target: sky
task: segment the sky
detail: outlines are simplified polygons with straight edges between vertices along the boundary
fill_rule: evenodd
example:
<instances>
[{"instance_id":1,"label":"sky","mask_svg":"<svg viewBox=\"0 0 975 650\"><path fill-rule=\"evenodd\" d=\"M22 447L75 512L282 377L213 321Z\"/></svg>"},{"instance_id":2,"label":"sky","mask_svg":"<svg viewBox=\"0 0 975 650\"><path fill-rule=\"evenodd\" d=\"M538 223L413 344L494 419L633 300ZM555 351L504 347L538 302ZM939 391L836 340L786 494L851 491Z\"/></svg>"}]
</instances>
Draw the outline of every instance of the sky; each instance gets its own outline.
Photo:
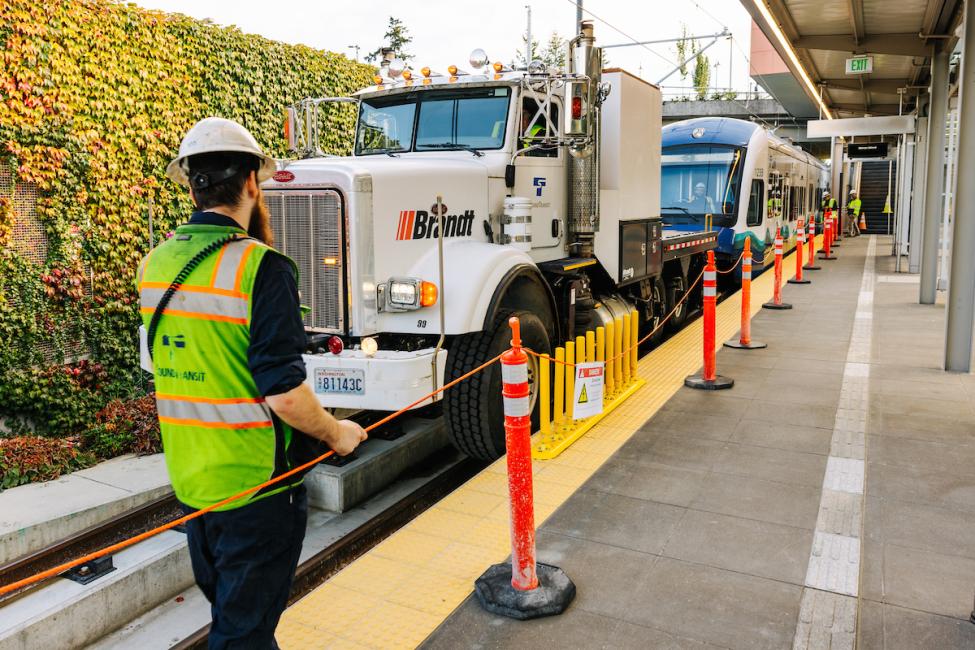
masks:
<instances>
[{"instance_id":1,"label":"sky","mask_svg":"<svg viewBox=\"0 0 975 650\"><path fill-rule=\"evenodd\" d=\"M510 62L521 45L527 22L526 0L495 0L491 2L466 2L455 0L356 0L352 2L317 0L137 0L136 5L210 19L220 25L235 25L243 31L260 34L271 39L339 52L355 58L354 44L360 46L360 57L382 45L389 15L403 20L414 40L408 49L415 57L411 65L416 69L427 65L436 70L455 64L464 69L472 49L482 47L493 61ZM720 39L707 53L712 63L712 86L729 87L729 60L735 90L751 90L746 54L749 50L750 18L738 0L646 0L584 0L585 17L593 20L597 44L604 45L680 37L684 25L692 36L718 33L727 25L735 40ZM606 53L611 66L625 69L655 83L676 66L677 56L674 43L608 49ZM564 37L572 35L575 25L575 0L530 0L533 36L542 44L554 30ZM690 77L683 81L677 73L664 82L664 86L690 86Z\"/></svg>"}]
</instances>

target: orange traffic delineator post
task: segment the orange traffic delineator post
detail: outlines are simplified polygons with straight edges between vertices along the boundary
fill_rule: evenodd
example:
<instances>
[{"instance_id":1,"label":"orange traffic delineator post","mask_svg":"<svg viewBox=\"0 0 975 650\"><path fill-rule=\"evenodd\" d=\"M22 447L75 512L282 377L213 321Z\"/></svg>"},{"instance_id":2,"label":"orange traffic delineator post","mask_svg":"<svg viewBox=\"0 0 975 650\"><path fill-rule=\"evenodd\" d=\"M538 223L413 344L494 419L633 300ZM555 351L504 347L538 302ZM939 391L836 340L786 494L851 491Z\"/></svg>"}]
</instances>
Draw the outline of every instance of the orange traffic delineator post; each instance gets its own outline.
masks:
<instances>
[{"instance_id":1,"label":"orange traffic delineator post","mask_svg":"<svg viewBox=\"0 0 975 650\"><path fill-rule=\"evenodd\" d=\"M576 594L575 585L559 567L536 562L531 446L531 412L528 376L528 357L521 344L519 319L513 316L509 321L512 332L511 348L501 356L502 380L510 508L511 562L493 565L475 581L475 592L481 605L491 613L524 620L563 613Z\"/></svg>"},{"instance_id":2,"label":"orange traffic delineator post","mask_svg":"<svg viewBox=\"0 0 975 650\"><path fill-rule=\"evenodd\" d=\"M686 377L684 381L685 386L692 388L706 390L713 390L730 389L734 384L734 380L716 373L715 343L716 331L716 269L713 249L707 253L707 263L704 270L703 281L703 366L702 373Z\"/></svg>"},{"instance_id":3,"label":"orange traffic delineator post","mask_svg":"<svg viewBox=\"0 0 975 650\"><path fill-rule=\"evenodd\" d=\"M807 264L803 266L803 269L808 271L821 269L821 267L815 264L815 239L816 233L815 218L811 215L808 224L807 242L808 248L808 260Z\"/></svg>"},{"instance_id":4,"label":"orange traffic delineator post","mask_svg":"<svg viewBox=\"0 0 975 650\"><path fill-rule=\"evenodd\" d=\"M820 253L820 260L834 260L837 258L831 254L832 236L832 219L824 219L824 233L823 238L824 246Z\"/></svg>"},{"instance_id":5,"label":"orange traffic delineator post","mask_svg":"<svg viewBox=\"0 0 975 650\"><path fill-rule=\"evenodd\" d=\"M742 268L741 275L742 279L741 300L741 322L739 338L728 341L722 344L726 347L740 349L759 349L766 348L767 344L751 340L750 320L751 316L751 292L752 264L751 241L747 237L744 241L744 248L742 258Z\"/></svg>"},{"instance_id":6,"label":"orange traffic delineator post","mask_svg":"<svg viewBox=\"0 0 975 650\"><path fill-rule=\"evenodd\" d=\"M794 278L788 280L787 283L792 284L810 284L811 281L803 278L803 256L805 244L805 229L803 220L800 219L797 224L796 231L797 240L795 249L796 263L796 270Z\"/></svg>"},{"instance_id":7,"label":"orange traffic delineator post","mask_svg":"<svg viewBox=\"0 0 975 650\"><path fill-rule=\"evenodd\" d=\"M841 214L839 210L837 210L832 213L832 241L831 245L834 249L840 247L839 241L842 239L841 233L840 220Z\"/></svg>"},{"instance_id":8,"label":"orange traffic delineator post","mask_svg":"<svg viewBox=\"0 0 975 650\"><path fill-rule=\"evenodd\" d=\"M775 247L773 296L772 300L762 305L763 308L774 310L787 310L792 309L792 304L782 302L781 290L782 278L783 244L782 232L781 229L777 232L774 242Z\"/></svg>"}]
</instances>

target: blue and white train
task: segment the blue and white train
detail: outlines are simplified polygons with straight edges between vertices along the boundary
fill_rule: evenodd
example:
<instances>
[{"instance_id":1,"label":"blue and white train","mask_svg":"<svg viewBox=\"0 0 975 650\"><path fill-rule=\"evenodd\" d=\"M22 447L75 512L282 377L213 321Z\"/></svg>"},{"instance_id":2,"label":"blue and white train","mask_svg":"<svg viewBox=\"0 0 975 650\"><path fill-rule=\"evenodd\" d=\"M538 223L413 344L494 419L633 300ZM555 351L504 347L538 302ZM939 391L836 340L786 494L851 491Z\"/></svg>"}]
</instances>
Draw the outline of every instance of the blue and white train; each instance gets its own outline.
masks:
<instances>
[{"instance_id":1,"label":"blue and white train","mask_svg":"<svg viewBox=\"0 0 975 650\"><path fill-rule=\"evenodd\" d=\"M818 159L760 125L746 121L721 117L692 119L671 124L663 128L661 170L661 211L665 230L693 231L710 228L719 232L716 253L720 268L739 259L745 237L751 237L756 270L762 269L761 262L768 247L772 246L777 229L784 228L787 250L795 246L795 227L799 218L806 222L817 213L828 182L827 167ZM767 255L766 265L773 264L772 255Z\"/></svg>"}]
</instances>

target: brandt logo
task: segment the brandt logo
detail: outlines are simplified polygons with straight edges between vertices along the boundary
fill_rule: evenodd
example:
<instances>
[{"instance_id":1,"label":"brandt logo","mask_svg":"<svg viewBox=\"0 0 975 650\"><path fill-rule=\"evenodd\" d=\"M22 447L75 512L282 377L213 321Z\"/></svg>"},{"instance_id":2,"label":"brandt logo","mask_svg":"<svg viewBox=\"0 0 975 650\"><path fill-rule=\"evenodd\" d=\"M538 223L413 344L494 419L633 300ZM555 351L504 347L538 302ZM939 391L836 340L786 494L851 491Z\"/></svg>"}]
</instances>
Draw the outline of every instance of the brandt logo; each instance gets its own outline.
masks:
<instances>
[{"instance_id":1,"label":"brandt logo","mask_svg":"<svg viewBox=\"0 0 975 650\"><path fill-rule=\"evenodd\" d=\"M399 212L398 228L396 234L396 240L400 241L405 240L430 239L439 237L436 217L425 210L405 210ZM447 215L444 219L444 237L471 237L475 214L474 210L466 210L462 213Z\"/></svg>"}]
</instances>

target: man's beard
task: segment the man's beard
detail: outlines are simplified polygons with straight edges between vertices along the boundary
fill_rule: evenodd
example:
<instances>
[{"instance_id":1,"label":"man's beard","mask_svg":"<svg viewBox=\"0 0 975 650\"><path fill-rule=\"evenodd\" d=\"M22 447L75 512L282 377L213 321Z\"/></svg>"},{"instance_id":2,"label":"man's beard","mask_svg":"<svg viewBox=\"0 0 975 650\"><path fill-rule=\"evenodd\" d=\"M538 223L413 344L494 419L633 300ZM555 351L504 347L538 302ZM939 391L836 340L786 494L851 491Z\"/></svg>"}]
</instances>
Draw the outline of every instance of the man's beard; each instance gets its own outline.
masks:
<instances>
[{"instance_id":1,"label":"man's beard","mask_svg":"<svg viewBox=\"0 0 975 650\"><path fill-rule=\"evenodd\" d=\"M250 220L248 230L248 235L261 241L269 246L273 246L273 233L270 224L270 216L269 211L263 199L263 194L260 194L251 211Z\"/></svg>"}]
</instances>

